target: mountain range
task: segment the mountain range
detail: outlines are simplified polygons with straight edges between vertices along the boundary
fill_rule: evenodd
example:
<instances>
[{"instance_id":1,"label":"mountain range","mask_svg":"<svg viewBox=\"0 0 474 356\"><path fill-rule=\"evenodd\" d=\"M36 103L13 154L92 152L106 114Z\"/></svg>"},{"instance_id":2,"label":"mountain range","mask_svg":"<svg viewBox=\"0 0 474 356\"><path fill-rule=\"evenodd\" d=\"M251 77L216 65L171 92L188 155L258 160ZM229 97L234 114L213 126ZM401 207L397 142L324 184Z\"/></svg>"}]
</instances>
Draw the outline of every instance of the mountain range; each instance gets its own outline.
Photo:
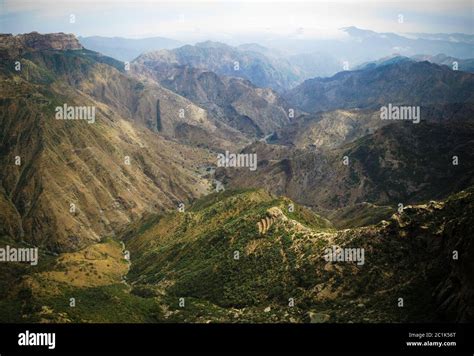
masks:
<instances>
[{"instance_id":1,"label":"mountain range","mask_svg":"<svg viewBox=\"0 0 474 356\"><path fill-rule=\"evenodd\" d=\"M219 75L234 76L250 80L257 86L262 87L267 87L281 91L287 88L295 85L298 81L298 74L294 68L287 62L282 59L279 60L274 57L268 57L261 53L261 51L257 51L243 47L236 48L219 42L206 41L193 46L188 45L171 50L163 50L146 53L138 57L136 61L147 64L151 62L155 65L184 65L193 67L199 69L206 69L214 72Z\"/></svg>"},{"instance_id":2,"label":"mountain range","mask_svg":"<svg viewBox=\"0 0 474 356\"><path fill-rule=\"evenodd\" d=\"M0 163L0 246L39 247L39 266L16 263L0 263L0 320L14 322L314 322L466 322L474 320L472 273L472 215L474 176L474 75L466 70L465 42L456 42L445 57L373 57L360 67L309 79L319 58L324 63L325 54L309 48L306 56L252 43L234 46L209 41L175 48L173 43L156 41L156 46L126 63L93 50L70 34L30 34L0 36ZM419 107L421 121L381 120L381 108L388 105ZM345 30L351 36L385 45L405 41L405 37L349 28ZM222 152L257 158L256 170L217 163ZM328 261L327 249L349 249L365 256L363 261ZM324 72L336 71L340 56L335 50ZM68 108L79 109L93 117L69 117ZM431 42L437 52L441 40L417 39L412 44ZM463 58L457 71L448 65L452 58ZM118 44L135 49L135 42L116 40ZM78 302L74 309L64 302L73 296ZM105 39L98 47L112 43ZM131 54L118 48L128 59Z\"/></svg>"},{"instance_id":3,"label":"mountain range","mask_svg":"<svg viewBox=\"0 0 474 356\"><path fill-rule=\"evenodd\" d=\"M415 106L455 103L473 102L474 74L455 70L426 61L418 62L402 57L394 57L375 66L369 66L359 70L341 72L329 78L316 78L307 80L295 88L286 93L285 98L293 105L307 112L312 112L332 110L338 108L371 108L384 106L389 104Z\"/></svg>"}]
</instances>

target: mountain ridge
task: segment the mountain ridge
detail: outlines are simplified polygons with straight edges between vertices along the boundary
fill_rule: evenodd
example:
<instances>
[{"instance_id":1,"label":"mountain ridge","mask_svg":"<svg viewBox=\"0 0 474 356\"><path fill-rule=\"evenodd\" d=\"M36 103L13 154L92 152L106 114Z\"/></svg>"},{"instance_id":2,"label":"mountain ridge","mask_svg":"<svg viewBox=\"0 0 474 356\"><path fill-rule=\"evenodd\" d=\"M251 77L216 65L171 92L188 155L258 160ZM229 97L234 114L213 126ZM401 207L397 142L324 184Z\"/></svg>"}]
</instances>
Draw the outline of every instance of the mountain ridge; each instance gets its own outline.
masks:
<instances>
[{"instance_id":1,"label":"mountain ridge","mask_svg":"<svg viewBox=\"0 0 474 356\"><path fill-rule=\"evenodd\" d=\"M445 67L427 62L413 62L409 60L367 69L341 72L329 78L316 78L307 80L284 95L287 101L306 112L313 112L340 109L380 107L386 104L420 106L441 103L456 103L473 102L474 75L470 73L451 70ZM425 82L427 76L430 83ZM410 88L409 92L404 88Z\"/></svg>"},{"instance_id":2,"label":"mountain ridge","mask_svg":"<svg viewBox=\"0 0 474 356\"><path fill-rule=\"evenodd\" d=\"M52 50L48 49L25 52L21 58L4 55L0 69L2 101L1 121L2 133L0 142L2 167L7 167L1 174L2 190L2 206L6 206L13 220L1 232L52 251L65 251L80 248L117 232L119 228L149 210L174 208L179 202L191 200L205 193L210 187L210 182L198 175L199 164L208 165L211 158L209 151L184 145L163 136L154 127L139 119L147 116L133 117L134 110L132 103L139 82L126 76L102 57L84 50ZM82 120L57 120L54 110L65 105L72 107L93 107L96 116L89 122ZM17 59L21 62L21 71L12 70ZM100 82L113 79L115 86L106 86ZM177 95L165 90L168 96ZM141 107L139 101L136 110Z\"/></svg>"}]
</instances>

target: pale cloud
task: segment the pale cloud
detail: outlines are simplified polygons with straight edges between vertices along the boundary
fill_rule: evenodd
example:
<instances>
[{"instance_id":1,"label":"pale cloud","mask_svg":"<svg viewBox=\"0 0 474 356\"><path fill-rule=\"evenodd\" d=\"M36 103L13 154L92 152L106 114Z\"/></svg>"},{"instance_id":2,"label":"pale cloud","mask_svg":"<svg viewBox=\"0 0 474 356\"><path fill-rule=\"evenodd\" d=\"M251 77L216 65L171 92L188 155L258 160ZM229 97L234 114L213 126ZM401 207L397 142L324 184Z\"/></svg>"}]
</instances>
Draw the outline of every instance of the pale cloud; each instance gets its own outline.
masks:
<instances>
[{"instance_id":1,"label":"pale cloud","mask_svg":"<svg viewBox=\"0 0 474 356\"><path fill-rule=\"evenodd\" d=\"M242 34L265 33L280 35L297 35L301 37L334 37L341 36L340 27L355 26L382 32L458 32L473 33L472 22L472 2L468 0L455 1L433 0L366 1L346 0L325 1L313 0L288 1L284 0L233 1L229 0L142 0L138 1L122 0L61 0L38 0L34 1L14 0L5 0L2 4L1 27L2 32L26 32L36 30L42 32L71 32L81 35L97 35L135 37L157 35L175 38L224 37ZM72 27L67 20L70 14L76 14L77 21ZM398 23L398 14L403 14L405 20L403 24Z\"/></svg>"}]
</instances>

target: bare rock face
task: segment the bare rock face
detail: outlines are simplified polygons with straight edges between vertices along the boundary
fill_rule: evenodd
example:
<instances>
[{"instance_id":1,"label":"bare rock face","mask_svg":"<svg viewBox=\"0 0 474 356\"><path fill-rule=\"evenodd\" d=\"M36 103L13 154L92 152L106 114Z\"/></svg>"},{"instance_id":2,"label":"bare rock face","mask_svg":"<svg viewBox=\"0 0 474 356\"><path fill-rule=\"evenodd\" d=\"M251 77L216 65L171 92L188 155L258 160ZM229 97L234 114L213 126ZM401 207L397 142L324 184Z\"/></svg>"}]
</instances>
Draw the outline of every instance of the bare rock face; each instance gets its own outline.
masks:
<instances>
[{"instance_id":1,"label":"bare rock face","mask_svg":"<svg viewBox=\"0 0 474 356\"><path fill-rule=\"evenodd\" d=\"M43 50L79 50L84 48L73 34L58 33L46 34L40 34L37 32L32 32L30 33L17 35L7 34L0 34L0 53L7 53L10 57L18 55L25 52Z\"/></svg>"},{"instance_id":2,"label":"bare rock face","mask_svg":"<svg viewBox=\"0 0 474 356\"><path fill-rule=\"evenodd\" d=\"M203 68L196 68L186 65L176 65L158 60L154 61L148 58L154 58L153 53L140 58L134 62L132 73L142 80L147 80L151 79L170 90L190 100L201 107L206 109L217 120L219 125L225 124L251 138L258 137L262 138L289 123L288 113L290 108L277 92L269 88L259 88L253 85L249 80L218 74ZM296 115L300 114L297 109Z\"/></svg>"}]
</instances>

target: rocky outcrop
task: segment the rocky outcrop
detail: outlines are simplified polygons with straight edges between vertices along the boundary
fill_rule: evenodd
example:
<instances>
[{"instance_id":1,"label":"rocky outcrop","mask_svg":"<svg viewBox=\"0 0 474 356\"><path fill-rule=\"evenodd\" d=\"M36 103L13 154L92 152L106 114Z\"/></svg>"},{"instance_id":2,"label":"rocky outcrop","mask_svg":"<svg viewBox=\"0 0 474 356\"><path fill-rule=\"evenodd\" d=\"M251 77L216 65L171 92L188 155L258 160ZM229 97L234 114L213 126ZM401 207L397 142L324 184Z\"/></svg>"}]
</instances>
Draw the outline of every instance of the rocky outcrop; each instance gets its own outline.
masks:
<instances>
[{"instance_id":1,"label":"rocky outcrop","mask_svg":"<svg viewBox=\"0 0 474 356\"><path fill-rule=\"evenodd\" d=\"M80 50L84 48L73 34L58 33L44 34L40 34L37 32L31 32L31 33L15 35L9 34L0 34L0 52L7 53L9 57L13 57L29 51L52 50Z\"/></svg>"},{"instance_id":2,"label":"rocky outcrop","mask_svg":"<svg viewBox=\"0 0 474 356\"><path fill-rule=\"evenodd\" d=\"M278 221L284 222L288 221L288 219L283 213L280 208L276 207L272 207L267 210L266 215L266 216L257 223L257 227L260 235L262 235L266 234L272 225Z\"/></svg>"},{"instance_id":3,"label":"rocky outcrop","mask_svg":"<svg viewBox=\"0 0 474 356\"><path fill-rule=\"evenodd\" d=\"M419 273L431 287L431 299L432 305L440 321L471 322L474 318L474 263L471 257L474 252L474 244L472 238L474 231L474 226L472 222L472 212L474 208L474 190L472 187L466 190L451 196L445 202L432 201L427 204L404 207L402 213L394 214L386 228L380 232L390 238L402 238L420 242L417 259L426 261L420 264Z\"/></svg>"},{"instance_id":4,"label":"rocky outcrop","mask_svg":"<svg viewBox=\"0 0 474 356\"><path fill-rule=\"evenodd\" d=\"M257 223L257 227L259 231L259 234L264 235L270 228L274 221L275 220L271 217L267 216L266 217L262 219Z\"/></svg>"}]
</instances>

